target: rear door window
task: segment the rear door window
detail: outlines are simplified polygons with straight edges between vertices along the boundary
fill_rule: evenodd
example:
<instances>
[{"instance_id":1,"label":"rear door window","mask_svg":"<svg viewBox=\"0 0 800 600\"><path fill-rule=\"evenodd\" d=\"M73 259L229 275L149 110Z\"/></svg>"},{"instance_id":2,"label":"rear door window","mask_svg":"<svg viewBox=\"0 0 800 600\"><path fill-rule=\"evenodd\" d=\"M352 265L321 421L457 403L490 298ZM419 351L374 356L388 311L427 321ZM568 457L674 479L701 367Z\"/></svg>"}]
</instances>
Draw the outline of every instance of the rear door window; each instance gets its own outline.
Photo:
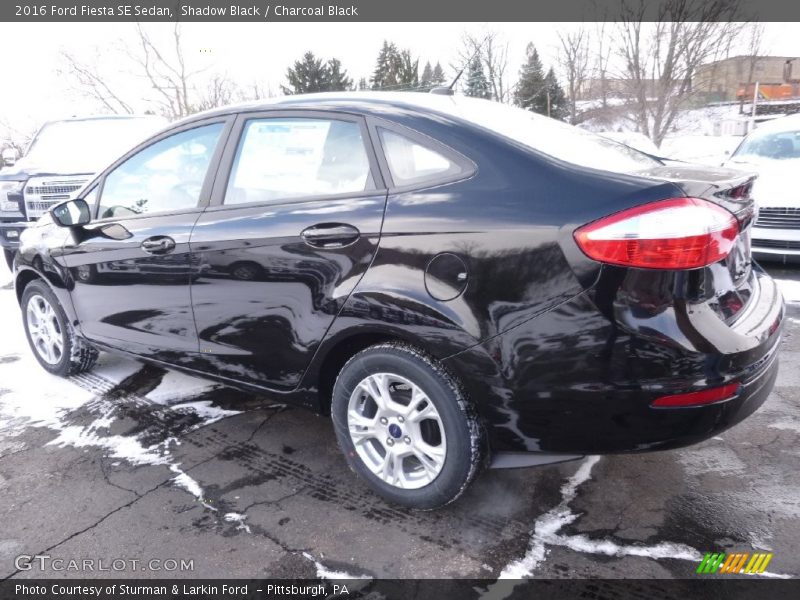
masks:
<instances>
[{"instance_id":1,"label":"rear door window","mask_svg":"<svg viewBox=\"0 0 800 600\"><path fill-rule=\"evenodd\" d=\"M225 205L264 202L275 202L295 198L359 193L374 189L368 156L359 124L352 121L300 117L296 118L276 118L251 119L245 124L228 183L224 201Z\"/></svg>"}]
</instances>

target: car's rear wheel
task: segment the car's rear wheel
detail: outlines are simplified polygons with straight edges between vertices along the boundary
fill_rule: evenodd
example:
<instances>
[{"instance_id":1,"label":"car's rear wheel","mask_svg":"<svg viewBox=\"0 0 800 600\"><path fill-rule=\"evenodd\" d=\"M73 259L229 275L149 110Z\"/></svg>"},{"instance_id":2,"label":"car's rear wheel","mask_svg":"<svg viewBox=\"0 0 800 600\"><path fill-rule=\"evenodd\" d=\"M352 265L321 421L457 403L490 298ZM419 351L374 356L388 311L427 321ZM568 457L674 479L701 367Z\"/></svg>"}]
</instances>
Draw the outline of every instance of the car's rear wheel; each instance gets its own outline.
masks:
<instances>
[{"instance_id":1,"label":"car's rear wheel","mask_svg":"<svg viewBox=\"0 0 800 600\"><path fill-rule=\"evenodd\" d=\"M482 429L457 380L433 359L414 347L395 342L373 346L355 355L342 369L333 389L332 415L338 441L351 468L378 493L392 502L419 509L437 508L455 500L466 488L477 472L484 455Z\"/></svg>"},{"instance_id":2,"label":"car's rear wheel","mask_svg":"<svg viewBox=\"0 0 800 600\"><path fill-rule=\"evenodd\" d=\"M44 369L56 375L67 376L88 370L92 367L98 356L98 351L76 334L57 299L48 286L40 281L33 281L27 285L23 293L22 304L23 322L27 338L35 357Z\"/></svg>"}]
</instances>

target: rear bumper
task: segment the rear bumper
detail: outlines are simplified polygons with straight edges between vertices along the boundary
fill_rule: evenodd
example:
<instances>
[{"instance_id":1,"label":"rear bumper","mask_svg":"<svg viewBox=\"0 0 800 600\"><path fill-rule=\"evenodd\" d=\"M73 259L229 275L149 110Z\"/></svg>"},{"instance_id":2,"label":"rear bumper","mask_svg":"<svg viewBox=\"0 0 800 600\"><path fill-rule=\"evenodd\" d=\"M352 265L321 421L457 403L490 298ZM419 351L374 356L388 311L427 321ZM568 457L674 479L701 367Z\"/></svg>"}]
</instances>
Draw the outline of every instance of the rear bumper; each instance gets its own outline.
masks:
<instances>
[{"instance_id":1,"label":"rear bumper","mask_svg":"<svg viewBox=\"0 0 800 600\"><path fill-rule=\"evenodd\" d=\"M760 271L755 275L753 299L734 322L727 323L703 305L675 305L656 314L630 316L615 302L614 320L605 308L598 308L596 290L592 290L522 325L445 361L464 380L467 390L486 422L492 452L538 452L570 455L650 451L686 446L713 436L746 418L766 400L777 376L779 343L783 323L784 303L773 280ZM699 407L681 408L652 408L651 403L661 396L690 392L736 382L743 386L734 399Z\"/></svg>"}]
</instances>

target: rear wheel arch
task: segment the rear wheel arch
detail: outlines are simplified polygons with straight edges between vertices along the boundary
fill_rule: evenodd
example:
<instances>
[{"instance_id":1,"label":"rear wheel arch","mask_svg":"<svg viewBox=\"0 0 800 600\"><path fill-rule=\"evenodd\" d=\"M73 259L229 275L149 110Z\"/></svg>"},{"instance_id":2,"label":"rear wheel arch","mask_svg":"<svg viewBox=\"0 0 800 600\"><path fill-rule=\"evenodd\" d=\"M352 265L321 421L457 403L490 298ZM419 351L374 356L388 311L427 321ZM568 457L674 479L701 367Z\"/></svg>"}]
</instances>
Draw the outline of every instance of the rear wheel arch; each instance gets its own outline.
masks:
<instances>
[{"instance_id":1,"label":"rear wheel arch","mask_svg":"<svg viewBox=\"0 0 800 600\"><path fill-rule=\"evenodd\" d=\"M316 376L318 395L318 410L323 414L330 414L330 409L333 389L336 379L344 365L354 356L368 347L382 343L403 340L391 334L378 332L353 332L352 334L343 336L334 342L330 342L328 346L323 350L322 355L317 357Z\"/></svg>"}]
</instances>

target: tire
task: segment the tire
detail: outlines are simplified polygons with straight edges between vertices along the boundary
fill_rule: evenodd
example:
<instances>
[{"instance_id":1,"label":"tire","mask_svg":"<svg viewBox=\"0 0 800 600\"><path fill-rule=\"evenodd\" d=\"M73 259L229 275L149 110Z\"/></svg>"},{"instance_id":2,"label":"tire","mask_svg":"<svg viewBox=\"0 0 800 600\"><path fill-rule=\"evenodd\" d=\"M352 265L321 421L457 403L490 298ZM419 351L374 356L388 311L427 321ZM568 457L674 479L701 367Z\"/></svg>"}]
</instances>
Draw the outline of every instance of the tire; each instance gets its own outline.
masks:
<instances>
[{"instance_id":1,"label":"tire","mask_svg":"<svg viewBox=\"0 0 800 600\"><path fill-rule=\"evenodd\" d=\"M458 380L436 361L415 347L400 343L384 343L367 348L354 356L344 365L334 385L331 412L338 443L351 469L376 492L388 501L415 509L430 510L451 503L463 493L477 473L486 454L483 429L474 410L466 399ZM376 396L384 408L375 401Z\"/></svg>"},{"instance_id":2,"label":"tire","mask_svg":"<svg viewBox=\"0 0 800 600\"><path fill-rule=\"evenodd\" d=\"M39 280L34 280L25 287L21 302L23 323L28 342L35 357L43 368L54 375L65 377L89 370L94 364L99 353L74 331L56 297L47 284Z\"/></svg>"}]
</instances>

